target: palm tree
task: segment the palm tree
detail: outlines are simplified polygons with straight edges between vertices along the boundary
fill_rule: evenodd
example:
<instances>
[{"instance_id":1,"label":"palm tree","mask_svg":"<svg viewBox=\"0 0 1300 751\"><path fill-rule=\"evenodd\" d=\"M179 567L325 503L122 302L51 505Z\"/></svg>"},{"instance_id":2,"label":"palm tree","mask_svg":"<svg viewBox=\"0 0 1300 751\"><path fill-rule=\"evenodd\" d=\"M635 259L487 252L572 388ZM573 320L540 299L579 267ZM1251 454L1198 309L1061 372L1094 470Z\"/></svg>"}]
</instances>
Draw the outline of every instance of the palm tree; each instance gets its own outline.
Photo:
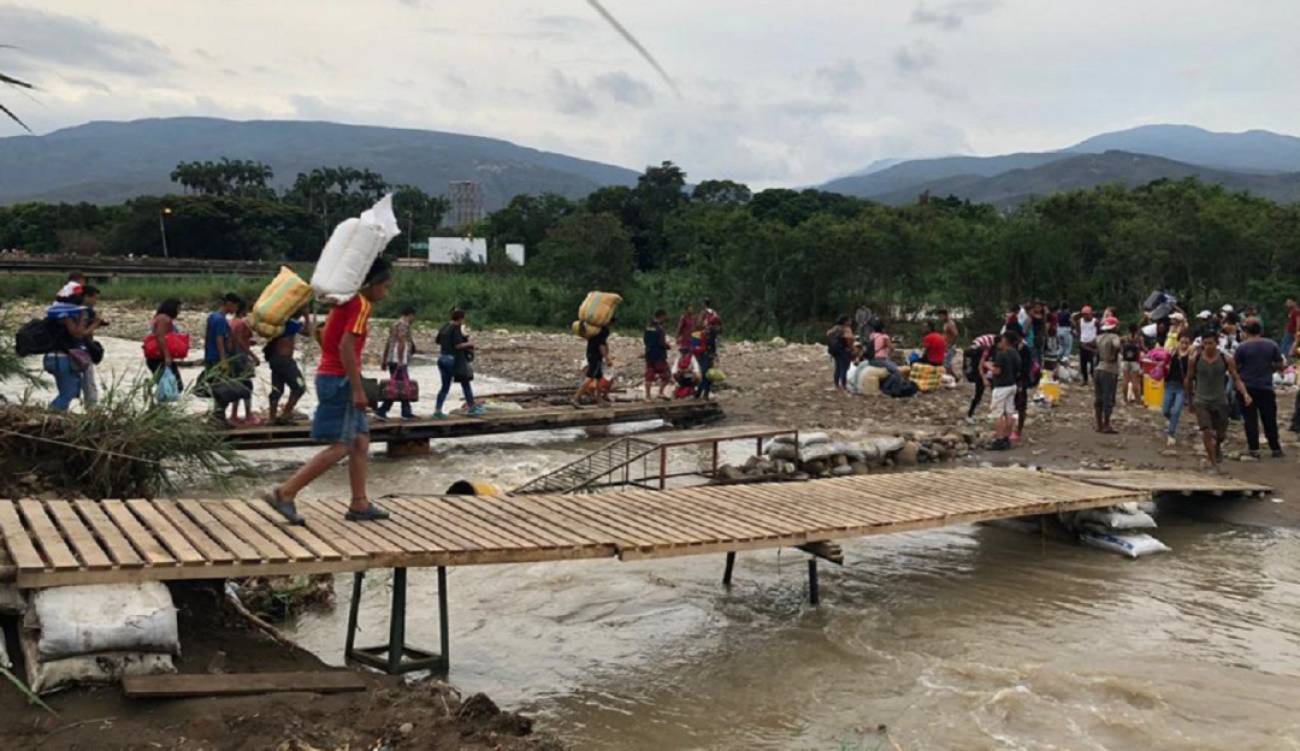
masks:
<instances>
[{"instance_id":1,"label":"palm tree","mask_svg":"<svg viewBox=\"0 0 1300 751\"><path fill-rule=\"evenodd\" d=\"M34 85L0 72L0 82L13 88L34 89ZM29 133L33 131L13 112L0 102L0 111L22 127ZM0 48L11 48L11 45L0 45Z\"/></svg>"}]
</instances>

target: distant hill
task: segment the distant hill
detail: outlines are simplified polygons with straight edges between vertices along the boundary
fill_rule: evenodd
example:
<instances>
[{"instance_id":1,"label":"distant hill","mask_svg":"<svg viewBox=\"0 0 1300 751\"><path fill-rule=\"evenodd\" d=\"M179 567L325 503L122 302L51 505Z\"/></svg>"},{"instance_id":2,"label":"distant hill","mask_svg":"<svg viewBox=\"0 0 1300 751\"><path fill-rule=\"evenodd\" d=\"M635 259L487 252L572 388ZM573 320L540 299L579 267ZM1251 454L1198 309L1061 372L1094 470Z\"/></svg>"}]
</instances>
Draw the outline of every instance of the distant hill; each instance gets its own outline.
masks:
<instances>
[{"instance_id":1,"label":"distant hill","mask_svg":"<svg viewBox=\"0 0 1300 751\"><path fill-rule=\"evenodd\" d=\"M1158 157L1186 167L1195 166L1224 173L1300 173L1300 138L1258 130L1241 133L1217 133L1186 125L1150 125L1099 135L1058 151L983 157L960 156L902 161L883 169L872 168L890 160L878 160L859 172L823 184L821 189L889 202L898 202L900 196L910 195L912 199L928 187L937 195L939 185L969 189L981 178L1009 177L1000 183L1007 191L1036 196L1068 188L1063 185L1053 189L1040 181L1052 174L1074 174L1072 170L1037 172L1032 176L1039 181L1016 192L1011 186L1016 179L1027 179L1025 172L1085 154L1101 154L1114 151ZM1137 172L1128 176L1112 171L1110 181L1139 185ZM1161 162L1132 162L1129 167L1141 167L1148 176ZM1172 175L1153 174L1150 178L1185 176L1186 170L1178 167ZM1260 188L1282 192L1287 191L1264 180ZM1108 169L1123 169L1115 159L1107 159ZM1236 184L1250 181L1234 178Z\"/></svg>"},{"instance_id":2,"label":"distant hill","mask_svg":"<svg viewBox=\"0 0 1300 751\"><path fill-rule=\"evenodd\" d=\"M1146 154L1186 163L1215 167L1232 171L1287 172L1300 171L1300 138L1259 130L1253 130L1240 133L1218 133L1187 125L1151 125L1095 136L1064 150L1070 153L1098 153L1115 150Z\"/></svg>"},{"instance_id":3,"label":"distant hill","mask_svg":"<svg viewBox=\"0 0 1300 751\"><path fill-rule=\"evenodd\" d=\"M1085 154L1070 156L1028 169L1011 170L992 177L961 175L928 182L875 197L883 203L902 204L914 202L920 193L927 190L936 198L952 195L978 203L990 203L1005 207L1013 206L1036 196L1045 196L1053 193L1117 183L1133 188L1162 178L1175 179L1195 177L1205 182L1218 184L1231 191L1245 191L1281 202L1300 202L1300 172L1268 173L1233 172L1179 162L1154 156L1118 151L1108 151L1101 154Z\"/></svg>"},{"instance_id":4,"label":"distant hill","mask_svg":"<svg viewBox=\"0 0 1300 751\"><path fill-rule=\"evenodd\" d=\"M316 167L343 165L376 170L391 184L413 184L432 194L446 194L450 180L476 180L482 185L486 209L500 208L516 194L553 192L577 199L604 185L634 185L637 171L520 146L503 140L441 132L301 121L233 121L221 119L184 117L116 122L94 122L42 135L0 138L0 204L31 200L114 203L139 195L181 191L168 177L179 161L214 160L223 157L258 160L273 166L277 188L290 186L297 174Z\"/></svg>"}]
</instances>

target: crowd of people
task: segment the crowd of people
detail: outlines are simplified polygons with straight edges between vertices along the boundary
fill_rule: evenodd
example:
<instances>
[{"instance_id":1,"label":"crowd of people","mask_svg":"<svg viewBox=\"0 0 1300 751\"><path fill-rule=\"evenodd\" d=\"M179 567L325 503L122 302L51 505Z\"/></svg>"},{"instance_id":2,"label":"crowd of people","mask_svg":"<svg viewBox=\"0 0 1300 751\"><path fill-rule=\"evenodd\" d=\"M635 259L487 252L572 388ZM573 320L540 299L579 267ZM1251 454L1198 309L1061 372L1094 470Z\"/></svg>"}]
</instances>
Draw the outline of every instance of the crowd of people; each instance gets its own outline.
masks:
<instances>
[{"instance_id":1,"label":"crowd of people","mask_svg":"<svg viewBox=\"0 0 1300 751\"><path fill-rule=\"evenodd\" d=\"M1286 301L1287 319L1281 345L1266 337L1256 307L1239 312L1227 303L1216 313L1204 309L1192 319L1172 298L1160 297L1123 330L1114 308L1106 308L1099 316L1087 304L1075 312L1065 302L1053 307L1036 301L1010 307L999 332L976 336L961 353L964 365L960 374L953 370L960 334L956 321L946 310L937 311L909 362L941 367L948 376L972 381L975 390L966 415L973 420L986 392L990 393L994 431L993 450L1006 450L1021 441L1031 390L1044 380L1066 382L1077 380L1093 389L1094 430L1113 435L1116 404L1142 405L1148 382L1159 385L1166 443L1174 447L1183 411L1193 411L1209 466L1218 468L1231 421L1242 420L1248 456L1260 458L1261 434L1273 457L1283 456L1279 435L1275 381L1297 355L1300 307L1293 298ZM841 316L827 333L827 350L833 362L833 388L846 392L850 366L864 361L897 375L900 366L893 356L893 341L882 322L863 305L853 317ZM1300 402L1298 398L1290 428L1300 433ZM1077 344L1078 368L1072 368Z\"/></svg>"}]
</instances>

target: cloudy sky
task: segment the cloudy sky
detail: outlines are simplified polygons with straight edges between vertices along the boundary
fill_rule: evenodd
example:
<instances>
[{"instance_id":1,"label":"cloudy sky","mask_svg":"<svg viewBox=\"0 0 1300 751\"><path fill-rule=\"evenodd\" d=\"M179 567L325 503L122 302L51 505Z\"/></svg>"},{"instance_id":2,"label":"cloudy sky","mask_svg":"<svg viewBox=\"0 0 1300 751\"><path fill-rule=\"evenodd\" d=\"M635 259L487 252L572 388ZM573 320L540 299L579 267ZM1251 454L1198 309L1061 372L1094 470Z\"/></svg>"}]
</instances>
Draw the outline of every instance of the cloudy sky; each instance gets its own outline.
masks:
<instances>
[{"instance_id":1,"label":"cloudy sky","mask_svg":"<svg viewBox=\"0 0 1300 751\"><path fill-rule=\"evenodd\" d=\"M678 94L583 0L219 0L53 0L0 2L0 45L0 70L41 86L31 98L0 89L0 98L40 133L92 120L187 115L334 121L434 129L490 136L634 168L671 158L695 180L728 177L760 186L812 184L859 168L877 159L964 153L990 154L1061 147L1097 133L1156 121L1189 123L1217 130L1266 129L1296 133L1300 99L1294 72L1300 68L1300 3L1293 0L981 0L841 2L818 0L604 0L604 4L654 55L678 86ZM0 136L20 133L15 125L0 122Z\"/></svg>"}]
</instances>

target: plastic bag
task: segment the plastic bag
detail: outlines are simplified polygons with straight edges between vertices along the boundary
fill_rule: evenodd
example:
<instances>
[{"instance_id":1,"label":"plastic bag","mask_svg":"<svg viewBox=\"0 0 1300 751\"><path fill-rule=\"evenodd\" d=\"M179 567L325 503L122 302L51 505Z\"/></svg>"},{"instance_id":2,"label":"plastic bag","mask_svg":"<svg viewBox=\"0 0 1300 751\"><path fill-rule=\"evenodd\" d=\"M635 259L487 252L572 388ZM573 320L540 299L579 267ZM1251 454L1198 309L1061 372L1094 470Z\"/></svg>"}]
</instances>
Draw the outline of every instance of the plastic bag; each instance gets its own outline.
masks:
<instances>
[{"instance_id":1,"label":"plastic bag","mask_svg":"<svg viewBox=\"0 0 1300 751\"><path fill-rule=\"evenodd\" d=\"M358 293L371 266L390 241L400 233L391 205L393 194L388 194L358 218L350 218L337 225L323 249L311 279L311 286L318 298L337 305L346 303Z\"/></svg>"},{"instance_id":2,"label":"plastic bag","mask_svg":"<svg viewBox=\"0 0 1300 751\"><path fill-rule=\"evenodd\" d=\"M1168 552L1170 548L1158 540L1145 533L1121 535L1085 530L1080 533L1080 539L1084 544L1124 555L1131 558L1138 558L1145 555L1162 552Z\"/></svg>"},{"instance_id":3,"label":"plastic bag","mask_svg":"<svg viewBox=\"0 0 1300 751\"><path fill-rule=\"evenodd\" d=\"M155 391L155 401L162 403L170 403L179 401L181 393L178 380L173 372L170 368L163 368L162 374L159 378Z\"/></svg>"}]
</instances>

